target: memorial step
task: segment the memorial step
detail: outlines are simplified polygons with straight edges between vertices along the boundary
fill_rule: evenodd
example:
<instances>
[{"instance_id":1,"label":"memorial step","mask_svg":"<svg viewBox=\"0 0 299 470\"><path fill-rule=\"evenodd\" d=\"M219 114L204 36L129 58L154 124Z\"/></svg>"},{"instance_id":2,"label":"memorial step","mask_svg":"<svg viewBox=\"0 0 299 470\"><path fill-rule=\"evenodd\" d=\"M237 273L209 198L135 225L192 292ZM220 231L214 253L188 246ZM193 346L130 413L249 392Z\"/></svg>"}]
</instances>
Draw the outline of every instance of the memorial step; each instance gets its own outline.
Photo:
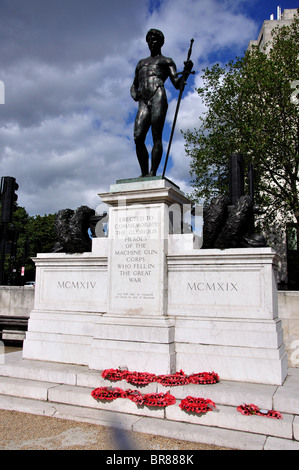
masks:
<instances>
[{"instance_id":1,"label":"memorial step","mask_svg":"<svg viewBox=\"0 0 299 470\"><path fill-rule=\"evenodd\" d=\"M272 398L278 388L277 386L227 381L221 381L216 384L204 385L198 385L192 384L181 386L165 387L156 382L151 383L145 386L136 386L128 383L124 380L120 381L109 381L101 377L101 371L89 370L87 366L72 365L52 362L22 359L15 362L0 365L0 376L14 377L14 378L35 380L45 382L68 385L75 385L92 388L113 386L124 389L137 389L142 393L165 393L168 391L178 399L182 399L189 395L212 399L215 403L232 406L238 406L244 403L256 403L259 407L264 408L271 409L272 405Z\"/></svg>"},{"instance_id":2,"label":"memorial step","mask_svg":"<svg viewBox=\"0 0 299 470\"><path fill-rule=\"evenodd\" d=\"M22 359L15 356L17 360L0 365L0 376L13 377L17 379L22 379L68 385L75 385L92 388L114 386L124 389L137 389L142 393L165 393L169 390L176 399L182 399L189 395L199 397L208 398L220 405L237 406L247 403L253 403L264 409L274 409L282 413L299 414L299 368L289 369L289 374L283 386L229 381L221 381L216 384L206 385L196 385L192 384L172 387L165 387L155 382L143 387L138 387L123 381L112 382L101 377L101 371L89 370L87 366L82 366L51 362Z\"/></svg>"},{"instance_id":3,"label":"memorial step","mask_svg":"<svg viewBox=\"0 0 299 470\"><path fill-rule=\"evenodd\" d=\"M59 385L53 383L45 382L34 380L29 380L11 377L5 377L1 376L0 379L0 395L10 395L15 397L28 398L39 400L48 401L48 392L50 388Z\"/></svg>"},{"instance_id":4,"label":"memorial step","mask_svg":"<svg viewBox=\"0 0 299 470\"><path fill-rule=\"evenodd\" d=\"M84 366L21 359L0 364L0 408L82 421L108 425L114 423L126 429L182 439L242 449L299 448L299 369L291 369L283 386L278 386L223 381L209 385L197 385L191 384L183 386L165 387L155 382L140 388L124 381L113 382L103 379L100 371L90 370ZM169 392L176 397L176 404L164 408L139 406L128 399L121 398L111 401L97 401L90 395L93 388L110 386L125 389L138 389L142 394L151 393ZM181 400L189 395L209 399L215 402L217 408L205 414L188 413L180 409L179 405ZM236 407L245 403L253 403L262 408L279 410L283 416L282 420L258 416L243 416Z\"/></svg>"},{"instance_id":5,"label":"memorial step","mask_svg":"<svg viewBox=\"0 0 299 470\"><path fill-rule=\"evenodd\" d=\"M205 414L189 413L180 409L179 405L182 400L176 400L176 404L163 408L155 408L144 406L138 406L128 399L121 398L111 401L94 400L91 396L92 388L64 385L49 389L49 401L53 402L92 408L115 412L146 416L154 418L165 419L172 422L183 422L196 425L236 430L257 434L264 434L283 438L292 439L293 431L293 415L284 414L282 420L273 419L257 416L245 416L238 412L236 407L228 406L216 405L216 409Z\"/></svg>"},{"instance_id":6,"label":"memorial step","mask_svg":"<svg viewBox=\"0 0 299 470\"><path fill-rule=\"evenodd\" d=\"M4 376L48 382L68 384L75 385L76 383L78 374L89 370L87 366L83 366L73 365L55 362L51 362L25 359L20 359L13 362L9 362L4 364L0 364L0 376Z\"/></svg>"},{"instance_id":7,"label":"memorial step","mask_svg":"<svg viewBox=\"0 0 299 470\"><path fill-rule=\"evenodd\" d=\"M176 404L165 408L155 408L144 406L138 406L130 400L121 398L111 401L95 400L91 395L92 388L73 385L68 385L14 378L12 377L1 377L0 384L0 391L2 395L9 395L14 397L34 399L47 402L53 404L59 404L75 406L118 413L165 420L173 422L183 422L195 425L220 428L274 436L282 438L292 439L293 431L293 424L294 416L285 413L282 420L273 419L257 416L245 416L238 412L236 407L216 404L216 409L205 414L187 413L179 408L180 399L176 400Z\"/></svg>"},{"instance_id":8,"label":"memorial step","mask_svg":"<svg viewBox=\"0 0 299 470\"><path fill-rule=\"evenodd\" d=\"M198 442L242 450L263 450L267 440L266 436L237 431L203 426L185 423L161 420L156 418L143 417L121 413L115 413L104 410L98 410L82 407L41 401L0 395L0 409L17 411L21 412L53 417L60 419L74 420L80 422L86 422L98 425L107 426L117 426L118 429L150 434L193 442ZM280 439L285 445L290 447L294 445L292 440Z\"/></svg>"}]
</instances>

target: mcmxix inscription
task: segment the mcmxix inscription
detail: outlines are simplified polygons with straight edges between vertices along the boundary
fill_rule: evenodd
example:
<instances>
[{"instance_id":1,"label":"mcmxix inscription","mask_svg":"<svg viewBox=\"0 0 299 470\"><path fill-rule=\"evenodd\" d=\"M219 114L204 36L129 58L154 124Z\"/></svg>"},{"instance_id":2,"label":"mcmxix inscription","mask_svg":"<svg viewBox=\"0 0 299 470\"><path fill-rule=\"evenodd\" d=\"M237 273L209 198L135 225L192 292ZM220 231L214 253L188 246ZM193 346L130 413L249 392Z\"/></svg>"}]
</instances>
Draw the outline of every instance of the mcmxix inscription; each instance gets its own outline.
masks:
<instances>
[{"instance_id":1,"label":"mcmxix inscription","mask_svg":"<svg viewBox=\"0 0 299 470\"><path fill-rule=\"evenodd\" d=\"M220 291L227 292L238 291L237 283L227 282L194 282L192 283L188 282L187 287L187 291L212 291L217 292L215 291L222 292Z\"/></svg>"}]
</instances>

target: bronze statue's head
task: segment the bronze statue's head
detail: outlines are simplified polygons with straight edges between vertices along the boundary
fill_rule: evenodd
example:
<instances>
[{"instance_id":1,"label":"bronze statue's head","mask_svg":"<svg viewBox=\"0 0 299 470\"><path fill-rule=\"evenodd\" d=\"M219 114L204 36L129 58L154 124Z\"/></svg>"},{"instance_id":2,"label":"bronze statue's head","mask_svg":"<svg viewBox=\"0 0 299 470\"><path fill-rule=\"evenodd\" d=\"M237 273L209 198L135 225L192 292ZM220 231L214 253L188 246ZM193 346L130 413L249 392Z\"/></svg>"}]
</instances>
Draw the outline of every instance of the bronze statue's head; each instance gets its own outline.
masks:
<instances>
[{"instance_id":1,"label":"bronze statue's head","mask_svg":"<svg viewBox=\"0 0 299 470\"><path fill-rule=\"evenodd\" d=\"M160 30L154 29L150 29L147 33L146 38L147 43L148 43L151 37L157 38L159 47L162 47L164 43L165 37L164 39L164 35Z\"/></svg>"}]
</instances>

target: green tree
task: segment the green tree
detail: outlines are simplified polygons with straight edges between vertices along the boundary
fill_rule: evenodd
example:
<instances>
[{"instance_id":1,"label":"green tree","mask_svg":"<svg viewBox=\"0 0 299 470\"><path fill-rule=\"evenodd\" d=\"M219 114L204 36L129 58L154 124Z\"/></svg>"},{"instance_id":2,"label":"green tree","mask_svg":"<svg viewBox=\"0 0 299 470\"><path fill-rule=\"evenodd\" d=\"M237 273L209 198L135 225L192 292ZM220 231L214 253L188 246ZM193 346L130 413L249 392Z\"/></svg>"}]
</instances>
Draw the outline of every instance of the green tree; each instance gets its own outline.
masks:
<instances>
[{"instance_id":1,"label":"green tree","mask_svg":"<svg viewBox=\"0 0 299 470\"><path fill-rule=\"evenodd\" d=\"M38 253L46 253L51 251L57 241L57 236L54 226L55 218L55 214L50 214L42 216L38 215L34 217L28 215L27 211L22 207L16 205L13 215L13 219L8 228L7 245L7 253L5 259L5 281L11 284L21 284L26 281L35 279L35 266L32 260ZM25 266L25 277L21 280L21 268Z\"/></svg>"},{"instance_id":2,"label":"green tree","mask_svg":"<svg viewBox=\"0 0 299 470\"><path fill-rule=\"evenodd\" d=\"M51 251L57 241L57 237L54 226L55 218L55 214L46 214L43 216L37 215L37 216L29 218L26 228L20 237L18 247L18 270L20 273L21 266L25 266L25 276L26 280L35 280L35 266L31 258L36 256L39 253L47 253Z\"/></svg>"},{"instance_id":3,"label":"green tree","mask_svg":"<svg viewBox=\"0 0 299 470\"><path fill-rule=\"evenodd\" d=\"M30 243L30 254L35 257L37 253L46 253L51 252L52 249L57 240L56 232L54 226L55 218L55 214L46 214L43 216L38 215L31 218L28 225L28 236Z\"/></svg>"},{"instance_id":4,"label":"green tree","mask_svg":"<svg viewBox=\"0 0 299 470\"><path fill-rule=\"evenodd\" d=\"M201 123L199 129L189 130L184 133L186 151L191 160L191 173L194 192L192 196L194 200L203 199L208 202L214 195L227 193L228 188L228 166L229 156L235 152L243 154L246 163L252 163L255 171L255 201L267 209L263 220L264 228L279 224L284 226L291 221L296 223L299 236L299 177L298 173L299 165L298 149L299 131L299 108L294 99L294 85L298 86L299 74L299 19L297 13L291 25L277 28L273 31L270 50L265 51L255 47L245 53L244 57L230 61L224 68L217 65L203 70L203 87L197 90L207 108L207 112L200 118Z\"/></svg>"}]
</instances>

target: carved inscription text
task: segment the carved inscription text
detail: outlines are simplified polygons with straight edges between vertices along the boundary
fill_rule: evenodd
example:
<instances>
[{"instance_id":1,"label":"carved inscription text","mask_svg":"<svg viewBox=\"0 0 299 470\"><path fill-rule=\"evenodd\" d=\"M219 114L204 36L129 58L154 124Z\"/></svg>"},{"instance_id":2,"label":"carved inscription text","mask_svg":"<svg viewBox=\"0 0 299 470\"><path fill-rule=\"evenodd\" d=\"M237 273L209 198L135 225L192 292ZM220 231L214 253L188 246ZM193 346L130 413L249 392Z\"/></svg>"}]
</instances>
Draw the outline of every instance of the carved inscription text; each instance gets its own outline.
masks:
<instances>
[{"instance_id":1,"label":"carved inscription text","mask_svg":"<svg viewBox=\"0 0 299 470\"><path fill-rule=\"evenodd\" d=\"M187 287L187 291L207 291L222 292L220 291L227 292L238 291L238 285L237 283L227 282L194 282L192 283L188 282Z\"/></svg>"},{"instance_id":2,"label":"carved inscription text","mask_svg":"<svg viewBox=\"0 0 299 470\"><path fill-rule=\"evenodd\" d=\"M83 290L90 289L94 289L96 285L96 282L86 281L58 281L57 283L57 287L60 289L78 289L76 290L85 289Z\"/></svg>"}]
</instances>

